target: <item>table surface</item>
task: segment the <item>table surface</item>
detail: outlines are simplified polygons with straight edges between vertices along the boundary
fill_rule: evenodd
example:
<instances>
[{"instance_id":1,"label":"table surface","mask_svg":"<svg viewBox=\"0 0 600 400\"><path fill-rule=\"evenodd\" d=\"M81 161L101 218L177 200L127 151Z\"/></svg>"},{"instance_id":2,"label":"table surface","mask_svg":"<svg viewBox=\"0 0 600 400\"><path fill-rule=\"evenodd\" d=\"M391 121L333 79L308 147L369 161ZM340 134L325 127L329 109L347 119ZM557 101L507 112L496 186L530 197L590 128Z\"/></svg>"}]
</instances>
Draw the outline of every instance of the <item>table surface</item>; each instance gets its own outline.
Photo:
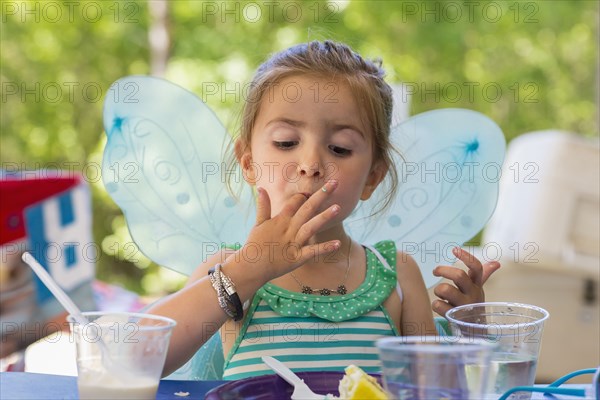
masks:
<instances>
[{"instance_id":1,"label":"table surface","mask_svg":"<svg viewBox=\"0 0 600 400\"><path fill-rule=\"evenodd\" d=\"M77 390L76 377L20 372L4 372L0 374L0 399L5 400L19 400L17 399L39 400L78 399ZM193 381L161 380L158 390L156 400L162 400L203 399L206 393L211 389L225 382L222 381ZM175 395L176 392L189 392L189 396L181 397Z\"/></svg>"},{"instance_id":2,"label":"table surface","mask_svg":"<svg viewBox=\"0 0 600 400\"><path fill-rule=\"evenodd\" d=\"M5 400L37 400L78 399L76 377L22 372L1 372L0 377L0 399ZM224 383L224 381L193 381L161 380L158 390L156 399L161 400L203 399L208 391ZM553 397L545 397L539 393L534 393L531 399L550 399ZM553 399L582 399L581 397L565 396L557 396ZM176 392L189 392L189 396L184 397L176 396ZM563 387L584 387L587 385L563 385Z\"/></svg>"}]
</instances>

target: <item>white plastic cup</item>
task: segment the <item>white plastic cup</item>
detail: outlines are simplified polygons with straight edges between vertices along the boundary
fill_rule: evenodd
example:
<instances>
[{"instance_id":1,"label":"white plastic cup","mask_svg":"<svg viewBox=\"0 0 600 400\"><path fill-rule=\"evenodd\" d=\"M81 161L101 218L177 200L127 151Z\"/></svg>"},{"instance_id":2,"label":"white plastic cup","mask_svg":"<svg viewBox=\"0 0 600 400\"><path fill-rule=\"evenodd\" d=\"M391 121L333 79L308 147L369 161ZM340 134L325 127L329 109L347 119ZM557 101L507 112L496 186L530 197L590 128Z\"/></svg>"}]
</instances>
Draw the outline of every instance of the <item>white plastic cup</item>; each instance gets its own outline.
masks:
<instances>
[{"instance_id":1,"label":"white plastic cup","mask_svg":"<svg viewBox=\"0 0 600 400\"><path fill-rule=\"evenodd\" d=\"M498 345L492 356L489 388L486 392L485 399L497 399L505 392L515 386L529 386L534 385L544 323L549 316L548 312L540 307L525 304L502 302L492 302L465 305L451 309L446 315L453 334L468 339L481 339ZM531 399L531 392L519 392L511 395L510 400Z\"/></svg>"},{"instance_id":2,"label":"white plastic cup","mask_svg":"<svg viewBox=\"0 0 600 400\"><path fill-rule=\"evenodd\" d=\"M149 314L122 312L86 312L82 314L91 322L85 325L77 324L72 316L68 317L76 345L78 380L79 399L155 399L168 349L171 333L176 322L169 318Z\"/></svg>"},{"instance_id":3,"label":"white plastic cup","mask_svg":"<svg viewBox=\"0 0 600 400\"><path fill-rule=\"evenodd\" d=\"M376 343L382 365L382 372L385 389L395 398L416 400L433 399L453 399L457 400L481 398L486 386L491 355L495 345L483 340L471 340L450 336L426 336L424 337L397 337L380 339Z\"/></svg>"}]
</instances>

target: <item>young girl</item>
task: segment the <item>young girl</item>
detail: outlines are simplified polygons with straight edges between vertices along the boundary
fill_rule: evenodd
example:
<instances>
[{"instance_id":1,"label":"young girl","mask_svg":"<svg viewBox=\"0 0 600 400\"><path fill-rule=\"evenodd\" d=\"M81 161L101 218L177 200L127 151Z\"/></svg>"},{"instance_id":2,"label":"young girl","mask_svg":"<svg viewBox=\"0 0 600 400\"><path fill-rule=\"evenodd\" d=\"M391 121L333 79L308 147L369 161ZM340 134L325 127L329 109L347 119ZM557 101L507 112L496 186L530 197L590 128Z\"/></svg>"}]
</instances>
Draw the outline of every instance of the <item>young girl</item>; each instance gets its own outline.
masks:
<instances>
[{"instance_id":1,"label":"young girl","mask_svg":"<svg viewBox=\"0 0 600 400\"><path fill-rule=\"evenodd\" d=\"M168 374L186 362L219 327L225 358L224 379L237 379L271 372L259 358L264 355L274 356L296 371L341 370L352 362L369 372L378 371L379 365L374 340L384 336L436 334L431 308L442 316L450 307L484 300L482 285L499 266L496 261L485 265L459 247L454 254L467 265L469 272L447 266L438 266L433 274L453 281L457 285L441 284L434 291L439 298L431 306L419 268L411 257L396 250L394 241L385 241L369 246L354 242L345 232L343 223L361 200L367 200L386 177L390 176L389 199L394 195L397 182L389 135L392 109L392 90L383 80L384 72L378 64L364 59L344 45L328 41L298 45L277 54L257 69L243 113L241 132L235 143L235 155L247 183L255 187L257 195L257 221L243 247L237 251L225 249L209 258L192 274L186 287L152 307L152 312L174 318L178 323L174 331L164 372ZM226 291L230 281L235 287L236 294ZM242 311L241 304L247 300L250 305Z\"/></svg>"}]
</instances>

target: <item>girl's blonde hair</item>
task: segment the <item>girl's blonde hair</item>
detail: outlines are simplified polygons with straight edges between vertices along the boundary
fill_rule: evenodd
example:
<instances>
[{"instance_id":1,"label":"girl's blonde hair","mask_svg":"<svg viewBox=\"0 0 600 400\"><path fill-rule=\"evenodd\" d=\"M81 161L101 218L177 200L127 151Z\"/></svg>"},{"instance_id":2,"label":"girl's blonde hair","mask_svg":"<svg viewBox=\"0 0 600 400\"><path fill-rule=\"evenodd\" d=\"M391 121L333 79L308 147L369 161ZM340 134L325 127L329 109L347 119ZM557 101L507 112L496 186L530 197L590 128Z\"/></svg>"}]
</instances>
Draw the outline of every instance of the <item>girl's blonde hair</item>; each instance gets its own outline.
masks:
<instances>
[{"instance_id":1,"label":"girl's blonde hair","mask_svg":"<svg viewBox=\"0 0 600 400\"><path fill-rule=\"evenodd\" d=\"M323 42L317 41L297 45L275 54L258 68L249 88L246 101L242 109L240 132L236 139L239 148L245 150L250 146L251 136L264 94L282 80L293 75L310 75L329 78L333 80L346 82L358 103L365 125L372 133L373 159L383 163L386 168L389 189L386 196L372 214L384 210L395 196L398 184L398 175L391 155L395 150L390 140L390 134L393 104L392 89L384 80L385 72L381 66L381 60L366 60L346 45L327 40ZM236 161L232 158L230 164Z\"/></svg>"}]
</instances>

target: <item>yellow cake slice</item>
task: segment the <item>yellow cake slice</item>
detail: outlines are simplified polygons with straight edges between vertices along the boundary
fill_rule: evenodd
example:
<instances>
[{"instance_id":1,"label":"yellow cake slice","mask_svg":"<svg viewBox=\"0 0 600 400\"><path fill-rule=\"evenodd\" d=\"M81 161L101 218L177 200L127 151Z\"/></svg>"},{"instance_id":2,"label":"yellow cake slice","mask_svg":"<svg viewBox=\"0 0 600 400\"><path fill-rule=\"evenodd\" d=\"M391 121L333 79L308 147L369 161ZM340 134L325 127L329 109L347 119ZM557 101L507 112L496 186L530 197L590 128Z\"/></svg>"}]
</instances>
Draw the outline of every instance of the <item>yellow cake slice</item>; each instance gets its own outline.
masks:
<instances>
[{"instance_id":1,"label":"yellow cake slice","mask_svg":"<svg viewBox=\"0 0 600 400\"><path fill-rule=\"evenodd\" d=\"M350 365L345 368L345 375L342 379L339 384L340 399L349 400L362 400L366 399L383 400L388 400L388 395L379 384L375 378L367 374L360 368L354 365Z\"/></svg>"}]
</instances>

